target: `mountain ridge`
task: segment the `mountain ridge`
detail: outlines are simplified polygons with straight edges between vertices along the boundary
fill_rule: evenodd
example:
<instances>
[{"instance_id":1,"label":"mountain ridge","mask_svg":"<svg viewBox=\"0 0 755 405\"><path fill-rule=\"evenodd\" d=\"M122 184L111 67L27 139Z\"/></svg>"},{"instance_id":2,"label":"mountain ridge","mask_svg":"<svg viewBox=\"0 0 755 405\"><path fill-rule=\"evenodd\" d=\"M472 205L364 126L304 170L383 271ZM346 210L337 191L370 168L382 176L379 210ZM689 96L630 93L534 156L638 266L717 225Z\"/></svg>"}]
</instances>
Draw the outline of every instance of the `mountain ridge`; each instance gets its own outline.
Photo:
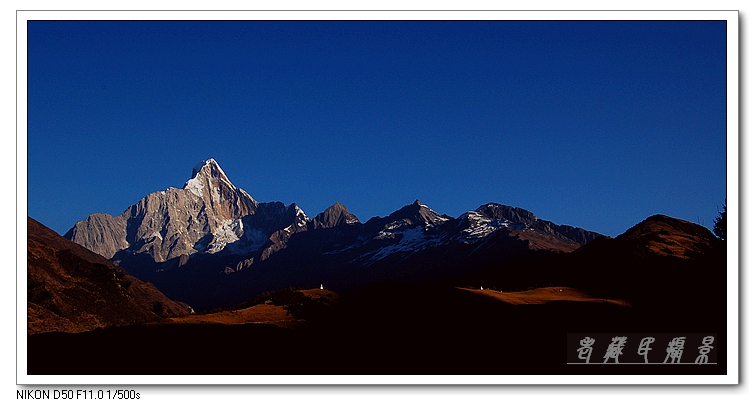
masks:
<instances>
[{"instance_id":1,"label":"mountain ridge","mask_svg":"<svg viewBox=\"0 0 755 405\"><path fill-rule=\"evenodd\" d=\"M93 214L70 229L65 237L108 258L146 280L155 283L172 297L201 307L195 296L241 296L244 291L258 291L273 286L277 288L287 287L286 283L306 282L315 284L318 273L331 280L337 275L350 283L357 283L357 275L365 269L372 274L364 279L385 277L399 279L410 274L423 278L452 271L435 257L453 253L477 263L504 260L533 251L569 252L601 235L594 232L541 220L528 210L490 202L455 218L435 211L418 199L384 217L376 216L363 223L339 201L311 219L296 203L258 202L242 189L236 188L215 159L206 159L193 168L191 177L181 189L173 188L151 193L116 217L105 214ZM408 262L418 265L419 256L428 264L422 272L408 268ZM241 273L255 274L241 277ZM499 248L499 244L511 246Z\"/></svg>"}]
</instances>

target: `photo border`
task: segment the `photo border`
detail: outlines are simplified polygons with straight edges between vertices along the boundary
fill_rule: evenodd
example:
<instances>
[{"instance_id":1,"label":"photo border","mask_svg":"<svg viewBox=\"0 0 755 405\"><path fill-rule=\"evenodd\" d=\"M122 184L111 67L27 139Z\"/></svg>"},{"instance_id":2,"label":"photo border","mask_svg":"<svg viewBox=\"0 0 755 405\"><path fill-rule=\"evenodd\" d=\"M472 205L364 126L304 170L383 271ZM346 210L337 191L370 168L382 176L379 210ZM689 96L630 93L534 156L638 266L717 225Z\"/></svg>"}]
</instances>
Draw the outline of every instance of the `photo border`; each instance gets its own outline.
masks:
<instances>
[{"instance_id":1,"label":"photo border","mask_svg":"<svg viewBox=\"0 0 755 405\"><path fill-rule=\"evenodd\" d=\"M636 384L659 385L702 385L735 384L739 383L740 359L740 312L739 202L739 11L497 11L493 10L397 11L327 11L321 10L299 11L90 11L37 11L17 10L16 14L17 160L17 191L16 312L16 384L39 384L196 385L392 385L499 385L503 384L612 385ZM262 376L256 375L204 375L182 376L147 375L96 375L52 376L27 374L26 292L27 242L27 200L27 93L26 22L32 20L260 20L331 20L335 21L386 20L540 20L620 21L625 20L725 20L727 24L727 172L727 214L728 218L727 261L727 375L687 375L669 376L647 375L451 375L447 376L383 375Z\"/></svg>"}]
</instances>

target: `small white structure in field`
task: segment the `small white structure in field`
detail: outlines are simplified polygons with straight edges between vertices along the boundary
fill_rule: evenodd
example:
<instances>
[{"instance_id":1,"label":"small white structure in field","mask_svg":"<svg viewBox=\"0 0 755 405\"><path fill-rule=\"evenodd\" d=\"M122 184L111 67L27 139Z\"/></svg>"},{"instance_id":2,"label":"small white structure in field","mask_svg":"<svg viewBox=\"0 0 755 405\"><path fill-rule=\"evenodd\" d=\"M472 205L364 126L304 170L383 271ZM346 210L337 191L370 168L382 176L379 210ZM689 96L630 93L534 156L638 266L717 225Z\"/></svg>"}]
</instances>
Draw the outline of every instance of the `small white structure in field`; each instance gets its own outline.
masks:
<instances>
[{"instance_id":1,"label":"small white structure in field","mask_svg":"<svg viewBox=\"0 0 755 405\"><path fill-rule=\"evenodd\" d=\"M324 289L324 288L322 284L320 286L321 291L322 290Z\"/></svg>"},{"instance_id":2,"label":"small white structure in field","mask_svg":"<svg viewBox=\"0 0 755 405\"><path fill-rule=\"evenodd\" d=\"M480 290L483 290L483 287L481 286Z\"/></svg>"}]
</instances>

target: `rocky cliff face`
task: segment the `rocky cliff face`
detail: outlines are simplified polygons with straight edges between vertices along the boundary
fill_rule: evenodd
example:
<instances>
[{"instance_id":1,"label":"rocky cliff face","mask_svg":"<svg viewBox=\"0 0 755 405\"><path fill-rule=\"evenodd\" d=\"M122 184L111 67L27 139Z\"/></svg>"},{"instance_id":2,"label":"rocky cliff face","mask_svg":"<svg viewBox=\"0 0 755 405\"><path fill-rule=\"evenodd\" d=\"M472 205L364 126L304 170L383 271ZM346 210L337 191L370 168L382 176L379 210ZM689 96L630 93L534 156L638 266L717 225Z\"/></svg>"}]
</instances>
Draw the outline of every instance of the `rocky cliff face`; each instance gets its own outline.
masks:
<instances>
[{"instance_id":1,"label":"rocky cliff face","mask_svg":"<svg viewBox=\"0 0 755 405\"><path fill-rule=\"evenodd\" d=\"M127 241L127 217L125 213L117 217L114 217L106 213L93 213L84 220L79 222L64 235L65 238L77 243L82 246L107 258L111 258L119 251L128 248L129 244Z\"/></svg>"},{"instance_id":2,"label":"rocky cliff face","mask_svg":"<svg viewBox=\"0 0 755 405\"><path fill-rule=\"evenodd\" d=\"M234 186L214 159L210 159L193 168L192 177L182 189L170 188L164 191L151 193L116 217L105 214L93 214L78 223L63 236L108 258L112 258L117 252L126 251L133 254L147 253L157 262L163 262L170 259L199 252L217 253L229 244L241 241L249 245L259 245L261 236L253 232L249 234L245 230L242 218L255 213L259 205L247 192Z\"/></svg>"}]
</instances>

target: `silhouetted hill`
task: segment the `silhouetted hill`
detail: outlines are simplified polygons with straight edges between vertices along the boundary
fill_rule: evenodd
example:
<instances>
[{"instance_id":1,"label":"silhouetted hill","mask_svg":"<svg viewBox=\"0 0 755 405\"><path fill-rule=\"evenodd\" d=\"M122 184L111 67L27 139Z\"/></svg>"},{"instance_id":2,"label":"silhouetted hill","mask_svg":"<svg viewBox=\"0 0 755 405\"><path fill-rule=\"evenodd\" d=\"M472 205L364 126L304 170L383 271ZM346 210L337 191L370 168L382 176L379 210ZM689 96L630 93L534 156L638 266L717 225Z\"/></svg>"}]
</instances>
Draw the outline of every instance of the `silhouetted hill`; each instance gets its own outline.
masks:
<instances>
[{"instance_id":1,"label":"silhouetted hill","mask_svg":"<svg viewBox=\"0 0 755 405\"><path fill-rule=\"evenodd\" d=\"M636 225L614 239L602 238L585 245L571 254L567 263L574 271L571 284L595 295L627 299L639 308L670 312L669 318L685 317L698 320L702 324L709 324L716 319L725 322L726 305L726 243L716 238L707 228L689 222L662 215L654 215Z\"/></svg>"}]
</instances>

